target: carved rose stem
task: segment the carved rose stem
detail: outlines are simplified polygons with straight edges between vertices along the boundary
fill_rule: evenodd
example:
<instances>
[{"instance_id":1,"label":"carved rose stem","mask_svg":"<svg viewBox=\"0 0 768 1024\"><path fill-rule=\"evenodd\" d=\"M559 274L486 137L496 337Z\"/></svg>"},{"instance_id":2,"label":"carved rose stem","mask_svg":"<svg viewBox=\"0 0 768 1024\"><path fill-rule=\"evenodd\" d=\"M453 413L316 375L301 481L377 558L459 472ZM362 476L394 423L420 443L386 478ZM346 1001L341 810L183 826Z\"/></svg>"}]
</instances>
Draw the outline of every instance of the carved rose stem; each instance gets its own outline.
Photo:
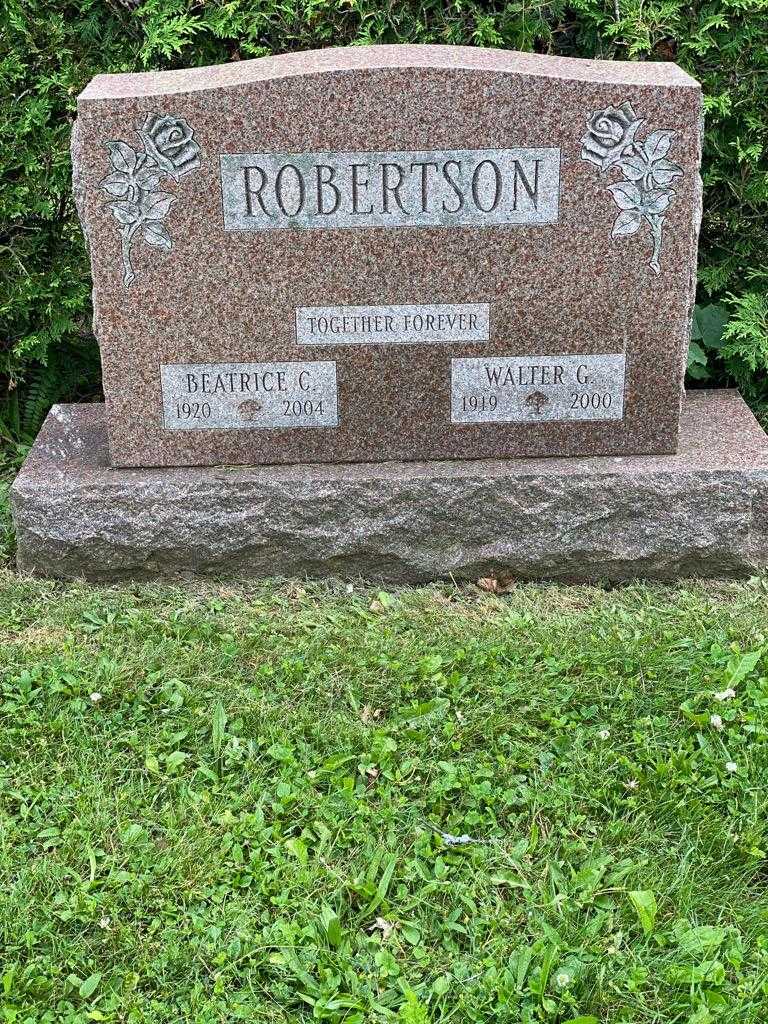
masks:
<instances>
[{"instance_id":1,"label":"carved rose stem","mask_svg":"<svg viewBox=\"0 0 768 1024\"><path fill-rule=\"evenodd\" d=\"M664 219L664 214L644 214L644 218L649 225L651 230L653 242L652 256L649 265L656 275L660 274L660 261L662 242L662 227ZM652 171L650 165L643 176L641 192L644 194L652 189ZM642 159L645 159L644 149L641 144L633 142L629 150Z\"/></svg>"},{"instance_id":2,"label":"carved rose stem","mask_svg":"<svg viewBox=\"0 0 768 1024\"><path fill-rule=\"evenodd\" d=\"M121 233L121 248L122 262L124 271L123 276L123 282L126 287L129 287L135 279L135 274L132 267L130 256L130 249L133 237L139 226L138 222L133 224L123 226Z\"/></svg>"},{"instance_id":3,"label":"carved rose stem","mask_svg":"<svg viewBox=\"0 0 768 1024\"><path fill-rule=\"evenodd\" d=\"M130 286L135 279L135 274L132 267L130 256L130 250L133 237L140 225L140 220L131 224L122 226L121 231L121 250L122 262L124 271L123 276L123 283L126 288ZM129 202L136 202L137 196L137 190L135 186L130 185L128 191L127 198Z\"/></svg>"}]
</instances>

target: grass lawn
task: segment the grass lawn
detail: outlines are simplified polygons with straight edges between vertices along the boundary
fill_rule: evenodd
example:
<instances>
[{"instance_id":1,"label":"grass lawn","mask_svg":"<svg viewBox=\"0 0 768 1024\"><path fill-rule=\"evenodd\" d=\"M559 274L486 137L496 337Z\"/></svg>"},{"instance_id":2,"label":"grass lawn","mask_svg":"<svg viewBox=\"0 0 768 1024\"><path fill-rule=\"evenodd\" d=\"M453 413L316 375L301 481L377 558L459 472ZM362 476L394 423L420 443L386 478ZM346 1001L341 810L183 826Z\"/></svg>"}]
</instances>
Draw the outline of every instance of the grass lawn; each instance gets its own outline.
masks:
<instances>
[{"instance_id":1,"label":"grass lawn","mask_svg":"<svg viewBox=\"0 0 768 1024\"><path fill-rule=\"evenodd\" d=\"M0 1022L230 1023L236 1021L431 1022L764 1024L768 1017L768 797L768 587L765 582L604 589L523 585L504 597L447 585L389 593L338 584L297 584L98 588L23 580L0 566L0 950ZM11 538L0 500L0 549L8 560Z\"/></svg>"}]
</instances>

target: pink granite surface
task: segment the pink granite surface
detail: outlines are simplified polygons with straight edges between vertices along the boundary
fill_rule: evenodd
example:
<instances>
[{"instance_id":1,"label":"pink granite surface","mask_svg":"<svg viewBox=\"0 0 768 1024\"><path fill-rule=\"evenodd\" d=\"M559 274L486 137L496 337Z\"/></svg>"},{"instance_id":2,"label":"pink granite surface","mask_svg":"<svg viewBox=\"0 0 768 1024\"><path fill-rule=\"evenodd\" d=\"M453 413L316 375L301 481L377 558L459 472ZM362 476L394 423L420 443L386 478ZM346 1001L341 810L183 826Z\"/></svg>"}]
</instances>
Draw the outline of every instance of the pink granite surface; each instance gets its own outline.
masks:
<instances>
[{"instance_id":1,"label":"pink granite surface","mask_svg":"<svg viewBox=\"0 0 768 1024\"><path fill-rule=\"evenodd\" d=\"M676 449L689 316L693 297L700 194L701 94L697 83L674 65L598 62L452 47L389 46L319 51L187 71L97 77L81 95L73 147L76 196L91 248L96 328L102 353L111 455L115 465L201 465L658 453ZM561 148L559 220L546 226L387 228L250 232L223 230L219 154L503 149L522 147ZM314 429L170 431L163 427L159 370L160 363L243 363L336 359L340 426ZM450 358L465 356L626 353L625 417L616 421L452 425L450 418ZM140 149L137 130L150 114L186 119L200 148L199 167L177 180L165 177L161 187L175 198L165 222L173 246L136 245L131 253L136 282L124 287L118 229L101 182L111 169L105 143L121 139ZM580 157L586 123L595 112L626 102L643 122L638 139L659 128L675 133L667 157L684 171L670 185L676 195L665 214L660 274L649 268L650 239L646 231L611 239L618 210L605 186L619 180ZM295 344L295 307L489 302L492 338L484 344L311 347Z\"/></svg>"}]
</instances>

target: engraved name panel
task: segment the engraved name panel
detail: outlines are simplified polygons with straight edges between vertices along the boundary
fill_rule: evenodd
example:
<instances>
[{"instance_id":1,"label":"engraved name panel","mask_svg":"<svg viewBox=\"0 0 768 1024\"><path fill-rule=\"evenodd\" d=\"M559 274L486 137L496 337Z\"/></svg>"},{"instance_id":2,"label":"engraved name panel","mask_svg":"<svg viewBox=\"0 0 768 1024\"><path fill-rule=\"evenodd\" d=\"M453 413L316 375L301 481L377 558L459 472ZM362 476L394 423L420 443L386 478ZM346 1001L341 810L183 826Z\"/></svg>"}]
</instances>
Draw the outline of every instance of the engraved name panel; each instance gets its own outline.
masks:
<instances>
[{"instance_id":1,"label":"engraved name panel","mask_svg":"<svg viewBox=\"0 0 768 1024\"><path fill-rule=\"evenodd\" d=\"M291 362L196 364L164 364L160 366L165 428L170 430L311 428L338 426L336 363L332 361L295 361Z\"/></svg>"},{"instance_id":2,"label":"engraved name panel","mask_svg":"<svg viewBox=\"0 0 768 1024\"><path fill-rule=\"evenodd\" d=\"M506 149L360 153L269 153L220 155L221 186L225 229L262 231L282 229L455 226L481 226L511 224L544 225L558 220L560 173L560 148L518 148Z\"/></svg>"},{"instance_id":3,"label":"engraved name panel","mask_svg":"<svg viewBox=\"0 0 768 1024\"><path fill-rule=\"evenodd\" d=\"M622 418L626 359L625 354L601 354L597 355L547 355L493 358L456 358L451 361L451 418L454 423L577 421L590 420L616 420Z\"/></svg>"},{"instance_id":4,"label":"engraved name panel","mask_svg":"<svg viewBox=\"0 0 768 1024\"><path fill-rule=\"evenodd\" d=\"M296 336L299 345L410 344L435 344L449 342L486 342L489 338L489 303L472 304L438 304L416 305L305 307L296 309Z\"/></svg>"}]
</instances>

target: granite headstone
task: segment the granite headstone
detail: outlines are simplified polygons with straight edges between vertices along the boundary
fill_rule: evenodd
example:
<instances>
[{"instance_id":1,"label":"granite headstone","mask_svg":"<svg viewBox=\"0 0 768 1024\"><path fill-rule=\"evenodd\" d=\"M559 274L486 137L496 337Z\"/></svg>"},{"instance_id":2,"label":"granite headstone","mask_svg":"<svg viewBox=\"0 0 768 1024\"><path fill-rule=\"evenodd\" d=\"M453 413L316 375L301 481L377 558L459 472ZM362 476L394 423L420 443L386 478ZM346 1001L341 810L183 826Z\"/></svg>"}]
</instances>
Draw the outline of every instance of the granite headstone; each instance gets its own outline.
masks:
<instances>
[{"instance_id":1,"label":"granite headstone","mask_svg":"<svg viewBox=\"0 0 768 1024\"><path fill-rule=\"evenodd\" d=\"M80 96L73 148L75 194L91 252L96 331L101 346L110 454L115 467L492 458L673 453L677 447L684 367L694 286L700 203L701 94L698 84L674 64L590 61L458 47L387 46L323 50L185 71L97 76Z\"/></svg>"}]
</instances>

